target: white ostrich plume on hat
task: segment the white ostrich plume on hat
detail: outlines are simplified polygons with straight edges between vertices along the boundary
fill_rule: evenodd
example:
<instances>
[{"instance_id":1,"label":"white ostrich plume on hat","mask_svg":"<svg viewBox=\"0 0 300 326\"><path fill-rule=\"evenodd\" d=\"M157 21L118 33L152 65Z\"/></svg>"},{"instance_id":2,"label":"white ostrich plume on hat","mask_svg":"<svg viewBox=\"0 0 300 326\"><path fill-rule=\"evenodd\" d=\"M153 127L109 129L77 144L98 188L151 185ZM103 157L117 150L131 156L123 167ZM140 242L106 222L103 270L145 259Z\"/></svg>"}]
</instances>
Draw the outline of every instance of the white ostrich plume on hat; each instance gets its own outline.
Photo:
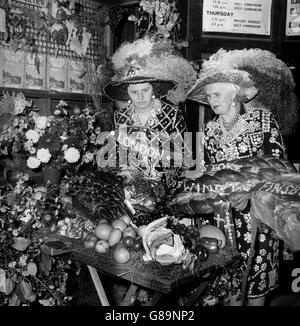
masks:
<instances>
[{"instance_id":1,"label":"white ostrich plume on hat","mask_svg":"<svg viewBox=\"0 0 300 326\"><path fill-rule=\"evenodd\" d=\"M202 66L203 70L214 69L238 69L243 70L247 68L257 71L258 73L267 75L272 78L280 80L287 86L291 89L294 89L295 85L292 74L290 70L286 64L281 60L277 58L275 54L269 51L256 48L249 49L237 50L232 50L228 51L221 49L214 54L210 56L208 60L204 62Z\"/></svg>"},{"instance_id":2,"label":"white ostrich plume on hat","mask_svg":"<svg viewBox=\"0 0 300 326\"><path fill-rule=\"evenodd\" d=\"M153 43L147 38L143 38L145 39L139 39L131 43L126 43L121 46L114 54L112 57L112 61L115 69L117 70L121 68L126 62L128 58L136 56L143 57L150 56L153 47Z\"/></svg>"}]
</instances>

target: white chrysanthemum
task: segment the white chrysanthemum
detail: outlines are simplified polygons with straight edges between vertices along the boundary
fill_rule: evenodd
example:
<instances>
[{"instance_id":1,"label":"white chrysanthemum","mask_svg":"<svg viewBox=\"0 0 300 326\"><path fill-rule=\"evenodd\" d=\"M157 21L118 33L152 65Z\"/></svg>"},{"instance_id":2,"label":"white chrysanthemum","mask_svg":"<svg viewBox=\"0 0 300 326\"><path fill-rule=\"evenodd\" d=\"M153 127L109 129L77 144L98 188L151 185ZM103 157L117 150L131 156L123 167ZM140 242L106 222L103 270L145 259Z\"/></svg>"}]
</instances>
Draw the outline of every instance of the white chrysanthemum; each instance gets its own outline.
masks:
<instances>
[{"instance_id":1,"label":"white chrysanthemum","mask_svg":"<svg viewBox=\"0 0 300 326\"><path fill-rule=\"evenodd\" d=\"M35 121L36 128L43 130L47 127L47 122L48 120L46 116L40 116L36 118Z\"/></svg>"},{"instance_id":2,"label":"white chrysanthemum","mask_svg":"<svg viewBox=\"0 0 300 326\"><path fill-rule=\"evenodd\" d=\"M39 133L34 130L30 129L32 130L28 130L25 134L26 139L30 140L34 144L38 142L40 137Z\"/></svg>"},{"instance_id":3,"label":"white chrysanthemum","mask_svg":"<svg viewBox=\"0 0 300 326\"><path fill-rule=\"evenodd\" d=\"M80 157L80 153L76 148L72 147L69 148L65 151L64 156L67 162L70 163L74 163L78 161Z\"/></svg>"},{"instance_id":4,"label":"white chrysanthemum","mask_svg":"<svg viewBox=\"0 0 300 326\"><path fill-rule=\"evenodd\" d=\"M37 151L37 159L41 161L43 163L48 163L51 157L51 154L48 149L46 149L42 148Z\"/></svg>"},{"instance_id":5,"label":"white chrysanthemum","mask_svg":"<svg viewBox=\"0 0 300 326\"><path fill-rule=\"evenodd\" d=\"M40 166L41 162L35 157L29 157L27 160L27 166L32 169L34 169Z\"/></svg>"}]
</instances>

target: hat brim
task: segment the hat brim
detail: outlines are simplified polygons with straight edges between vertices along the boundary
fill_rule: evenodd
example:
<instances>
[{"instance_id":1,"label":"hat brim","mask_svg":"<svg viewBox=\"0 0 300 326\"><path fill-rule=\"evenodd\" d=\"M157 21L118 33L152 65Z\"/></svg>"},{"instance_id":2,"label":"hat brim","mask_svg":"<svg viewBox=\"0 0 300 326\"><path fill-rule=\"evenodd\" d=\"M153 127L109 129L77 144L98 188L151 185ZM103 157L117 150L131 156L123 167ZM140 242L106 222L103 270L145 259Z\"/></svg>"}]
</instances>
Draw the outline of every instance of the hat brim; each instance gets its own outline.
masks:
<instances>
[{"instance_id":1,"label":"hat brim","mask_svg":"<svg viewBox=\"0 0 300 326\"><path fill-rule=\"evenodd\" d=\"M155 96L161 98L166 96L170 90L174 89L178 84L174 81L170 80L166 80L148 77L144 77L138 76L140 77L135 77L129 78L125 80L119 81L114 81L107 84L103 87L103 91L106 96L112 100L117 101L127 101L129 98L126 85L127 86L131 84L150 83L153 87L154 92Z\"/></svg>"},{"instance_id":2,"label":"hat brim","mask_svg":"<svg viewBox=\"0 0 300 326\"><path fill-rule=\"evenodd\" d=\"M239 100L244 103L249 101L257 95L258 91L251 79L245 78L245 72L243 71L234 70L234 72L230 71L225 71L217 72L212 74L208 74L202 78L200 77L195 84L189 91L187 94L187 98L204 104L209 105L206 94L205 90L205 86L215 83L230 83L235 84L239 86L241 90L241 94L240 95Z\"/></svg>"}]
</instances>

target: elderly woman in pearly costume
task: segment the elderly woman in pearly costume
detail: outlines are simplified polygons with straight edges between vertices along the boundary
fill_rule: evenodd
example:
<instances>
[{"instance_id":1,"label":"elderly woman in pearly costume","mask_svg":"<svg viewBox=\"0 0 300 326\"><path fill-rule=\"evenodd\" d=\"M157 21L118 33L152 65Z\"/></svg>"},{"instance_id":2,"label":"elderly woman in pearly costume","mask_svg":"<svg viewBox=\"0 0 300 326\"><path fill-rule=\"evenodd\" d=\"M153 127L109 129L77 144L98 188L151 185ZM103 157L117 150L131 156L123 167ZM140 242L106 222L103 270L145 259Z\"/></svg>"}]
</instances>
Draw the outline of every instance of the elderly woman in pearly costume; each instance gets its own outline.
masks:
<instances>
[{"instance_id":1,"label":"elderly woman in pearly costume","mask_svg":"<svg viewBox=\"0 0 300 326\"><path fill-rule=\"evenodd\" d=\"M159 48L160 44L145 38L137 40L132 43L126 43L121 46L112 57L115 73L112 81L104 86L104 91L107 96L118 103L119 108L114 115L115 128L118 133L119 155L118 164L126 163L140 169L148 176L152 177L165 178L169 181L180 173L181 168L184 164L183 159L183 134L186 129L186 125L181 111L177 105L179 101L185 100L184 75L188 73L196 79L196 73L190 64L183 58L173 54L171 47L168 51L165 45L162 52ZM120 149L127 149L125 157Z\"/></svg>"},{"instance_id":2,"label":"elderly woman in pearly costume","mask_svg":"<svg viewBox=\"0 0 300 326\"><path fill-rule=\"evenodd\" d=\"M220 52L212 56L208 61L204 63L198 80L189 93L188 98L210 106L215 116L212 120L204 125L204 159L206 164L216 163L255 156L272 155L276 157L286 158L285 149L278 124L271 111L254 101L258 91L250 73L238 66L239 58L243 58L243 65L253 54L257 56L257 61L250 61L254 63L267 56L263 51L235 51L223 54L226 51L220 50ZM237 210L233 209L233 213L236 235L237 248L240 252L243 259L241 270L241 275L247 275L245 294L247 305L264 305L266 295L278 286L279 246L279 241L272 230L266 227L257 230L255 240L253 236L250 211L250 201L243 210ZM272 57L264 61L271 62L276 59ZM237 294L242 287L240 284ZM209 294L213 295L213 289ZM242 285L242 276L240 280Z\"/></svg>"}]
</instances>

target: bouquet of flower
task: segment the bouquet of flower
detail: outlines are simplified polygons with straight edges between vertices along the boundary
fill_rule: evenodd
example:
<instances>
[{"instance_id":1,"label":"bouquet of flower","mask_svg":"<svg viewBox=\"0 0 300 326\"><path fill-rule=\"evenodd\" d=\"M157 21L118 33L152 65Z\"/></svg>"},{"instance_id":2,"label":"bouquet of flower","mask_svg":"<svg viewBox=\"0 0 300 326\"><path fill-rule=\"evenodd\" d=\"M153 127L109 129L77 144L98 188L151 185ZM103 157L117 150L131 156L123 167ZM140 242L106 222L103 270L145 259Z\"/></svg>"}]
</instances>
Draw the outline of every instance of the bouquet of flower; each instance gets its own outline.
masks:
<instances>
[{"instance_id":1,"label":"bouquet of flower","mask_svg":"<svg viewBox=\"0 0 300 326\"><path fill-rule=\"evenodd\" d=\"M5 163L5 167L4 174L6 175L9 170L16 170L25 172L26 166L25 162L27 155L25 150L26 142L26 132L34 126L39 116L36 109L33 105L31 101L27 101L25 97L22 93L14 94L4 93L0 102L0 157L4 159Z\"/></svg>"},{"instance_id":2,"label":"bouquet of flower","mask_svg":"<svg viewBox=\"0 0 300 326\"><path fill-rule=\"evenodd\" d=\"M59 215L62 210L62 206L57 199L57 195L53 189L43 194L27 184L29 178L28 174L19 174L17 184L12 188L0 186L0 240L0 306L6 305L13 306L27 306L32 304L37 305L63 305L67 304L71 298L66 293L66 283L68 276L69 263L60 259L55 260L42 252L40 247L43 242L42 230L46 227L45 211L51 207L56 207L55 215ZM54 199L49 195L55 193Z\"/></svg>"},{"instance_id":3,"label":"bouquet of flower","mask_svg":"<svg viewBox=\"0 0 300 326\"><path fill-rule=\"evenodd\" d=\"M173 0L141 0L139 6L140 6L138 16L130 15L128 18L129 21L133 21L138 27L138 37L144 36L145 34L148 35L155 41L171 42L174 46L179 48L188 46L188 42L184 40L179 40L178 37L180 25L180 20L179 13L176 7L176 2Z\"/></svg>"},{"instance_id":4,"label":"bouquet of flower","mask_svg":"<svg viewBox=\"0 0 300 326\"><path fill-rule=\"evenodd\" d=\"M27 160L27 166L32 169L36 169L42 165L61 169L73 166L78 168L85 163L95 163L96 142L97 136L100 132L100 128L94 128L95 119L90 113L88 109L85 109L82 114L69 116L67 109L68 105L65 101L60 101L55 111L53 116L38 118L34 127L26 132L27 141L26 146L27 151L31 154Z\"/></svg>"}]
</instances>

